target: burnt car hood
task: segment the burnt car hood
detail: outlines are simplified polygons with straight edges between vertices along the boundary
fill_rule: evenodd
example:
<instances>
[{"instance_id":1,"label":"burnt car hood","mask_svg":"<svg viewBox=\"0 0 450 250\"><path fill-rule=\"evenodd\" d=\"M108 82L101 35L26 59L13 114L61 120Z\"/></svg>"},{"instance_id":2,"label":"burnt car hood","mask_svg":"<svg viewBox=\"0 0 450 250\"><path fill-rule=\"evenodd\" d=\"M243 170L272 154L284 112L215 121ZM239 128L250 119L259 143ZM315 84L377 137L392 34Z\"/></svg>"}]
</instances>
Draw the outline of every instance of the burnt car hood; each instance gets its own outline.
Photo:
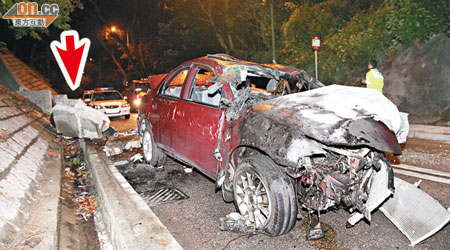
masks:
<instances>
[{"instance_id":1,"label":"burnt car hood","mask_svg":"<svg viewBox=\"0 0 450 250\"><path fill-rule=\"evenodd\" d=\"M376 90L363 88L334 85L280 97L258 103L253 106L252 111L280 124L293 128L299 133L328 145L362 146L367 145L382 151L400 154L401 150L399 144L405 142L409 127L406 114L402 116L394 104Z\"/></svg>"}]
</instances>

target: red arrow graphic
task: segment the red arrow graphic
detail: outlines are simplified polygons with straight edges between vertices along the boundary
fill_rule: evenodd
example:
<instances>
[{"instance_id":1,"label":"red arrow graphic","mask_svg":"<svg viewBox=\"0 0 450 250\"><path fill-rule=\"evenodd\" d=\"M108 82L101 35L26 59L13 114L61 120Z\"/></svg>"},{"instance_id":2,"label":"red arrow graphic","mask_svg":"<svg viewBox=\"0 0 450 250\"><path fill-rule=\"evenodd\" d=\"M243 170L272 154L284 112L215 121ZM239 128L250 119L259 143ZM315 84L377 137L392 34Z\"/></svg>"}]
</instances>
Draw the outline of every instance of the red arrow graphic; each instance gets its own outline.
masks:
<instances>
[{"instance_id":1,"label":"red arrow graphic","mask_svg":"<svg viewBox=\"0 0 450 250\"><path fill-rule=\"evenodd\" d=\"M74 29L69 31L65 31L61 33L61 43L57 41L53 41L50 46L53 53L64 76L67 83L72 90L74 90L79 87L81 80L86 61L87 56L90 45L90 40L86 38L79 40L78 34Z\"/></svg>"},{"instance_id":2,"label":"red arrow graphic","mask_svg":"<svg viewBox=\"0 0 450 250\"><path fill-rule=\"evenodd\" d=\"M57 49L66 69L67 69L69 75L72 81L73 84L74 82L75 84L78 71L81 61L82 54L84 50L85 46L85 44L83 44L80 48L76 49L75 48L74 36L66 36L66 40L67 50L64 50L57 47Z\"/></svg>"}]
</instances>

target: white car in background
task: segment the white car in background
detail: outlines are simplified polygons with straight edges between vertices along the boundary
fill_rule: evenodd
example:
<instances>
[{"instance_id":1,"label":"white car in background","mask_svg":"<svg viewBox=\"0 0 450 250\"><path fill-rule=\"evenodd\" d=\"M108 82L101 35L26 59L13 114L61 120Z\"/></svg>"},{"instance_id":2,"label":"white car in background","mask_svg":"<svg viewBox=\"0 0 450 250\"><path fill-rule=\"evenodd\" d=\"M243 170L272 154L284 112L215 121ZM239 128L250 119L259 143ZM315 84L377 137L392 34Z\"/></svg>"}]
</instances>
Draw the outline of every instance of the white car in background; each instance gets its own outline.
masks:
<instances>
[{"instance_id":1,"label":"white car in background","mask_svg":"<svg viewBox=\"0 0 450 250\"><path fill-rule=\"evenodd\" d=\"M126 120L130 118L130 106L127 101L125 96L124 98L118 91L111 88L97 88L93 90L84 91L83 96L83 101L89 106L103 112L103 113L109 117L113 117L124 116Z\"/></svg>"}]
</instances>

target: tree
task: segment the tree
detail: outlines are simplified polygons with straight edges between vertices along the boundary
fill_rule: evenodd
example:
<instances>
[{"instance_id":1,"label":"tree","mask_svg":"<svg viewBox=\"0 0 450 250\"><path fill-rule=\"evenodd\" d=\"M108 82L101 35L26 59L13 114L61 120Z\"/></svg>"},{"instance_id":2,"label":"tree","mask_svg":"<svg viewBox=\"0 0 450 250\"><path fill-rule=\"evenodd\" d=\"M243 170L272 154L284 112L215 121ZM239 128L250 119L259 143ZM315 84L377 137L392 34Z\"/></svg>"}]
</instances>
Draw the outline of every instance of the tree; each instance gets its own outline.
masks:
<instances>
[{"instance_id":1,"label":"tree","mask_svg":"<svg viewBox=\"0 0 450 250\"><path fill-rule=\"evenodd\" d=\"M281 38L281 26L284 20L290 13L289 2L281 1L251 0L198 0L194 1L172 0L164 0L162 6L171 14L171 18L167 25L171 31L172 35L177 36L179 40L184 44L177 49L183 50L180 54L185 54L194 55L189 58L200 56L207 53L220 52L228 53L243 59L270 62L272 57L272 52L270 10L270 3L273 1L276 38ZM189 48L187 52L184 53L184 48ZM281 44L279 41L277 46Z\"/></svg>"},{"instance_id":2,"label":"tree","mask_svg":"<svg viewBox=\"0 0 450 250\"><path fill-rule=\"evenodd\" d=\"M314 55L310 46L312 36L319 36L322 41L326 41L338 33L343 26L357 13L357 9L345 2L341 1L323 1L316 4L305 3L307 4L298 5L289 18L283 25L284 39L284 45L282 51L282 55L285 59L286 63L291 64L308 70L312 70L314 66ZM328 45L322 46L319 53L323 54L324 50Z\"/></svg>"},{"instance_id":3,"label":"tree","mask_svg":"<svg viewBox=\"0 0 450 250\"><path fill-rule=\"evenodd\" d=\"M161 68L161 64L164 60L161 50L166 46L159 44L165 42L161 40L161 35L159 31L160 24L166 19L164 11L158 7L158 1L143 1L133 0L129 1L113 0L109 1L89 0L85 4L89 10L83 12L84 23L91 25L91 31L95 36L98 42L111 58L120 73L122 78L129 81L135 79L147 77L148 75L167 70Z\"/></svg>"},{"instance_id":4,"label":"tree","mask_svg":"<svg viewBox=\"0 0 450 250\"><path fill-rule=\"evenodd\" d=\"M432 34L439 33L445 33L448 37L450 34L450 2L446 0L397 0L395 1L385 1L385 5L389 9L388 18L386 25L387 29L397 44L405 44L410 45L417 39L428 39Z\"/></svg>"}]
</instances>

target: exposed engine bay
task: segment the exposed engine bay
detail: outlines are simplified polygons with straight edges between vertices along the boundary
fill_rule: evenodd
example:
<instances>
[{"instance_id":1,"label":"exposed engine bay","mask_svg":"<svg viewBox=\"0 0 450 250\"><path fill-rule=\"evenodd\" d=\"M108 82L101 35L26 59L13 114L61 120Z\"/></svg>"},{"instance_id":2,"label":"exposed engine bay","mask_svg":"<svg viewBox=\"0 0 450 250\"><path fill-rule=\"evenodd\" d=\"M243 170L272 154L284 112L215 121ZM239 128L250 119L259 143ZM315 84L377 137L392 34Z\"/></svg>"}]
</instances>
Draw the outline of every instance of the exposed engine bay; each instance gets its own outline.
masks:
<instances>
[{"instance_id":1,"label":"exposed engine bay","mask_svg":"<svg viewBox=\"0 0 450 250\"><path fill-rule=\"evenodd\" d=\"M352 212L356 210L364 214L367 219L370 220L370 211L366 208L365 203L368 197L368 192L370 188L372 173L381 169L381 164L386 164L381 153L371 151L367 148L363 148L359 150L347 150L328 148L330 150L326 156L305 158L305 169L299 173L299 183L298 188L299 200L303 207L314 210L326 210L331 207L338 206L342 204ZM393 174L390 170L390 185L393 190ZM339 152L347 154L339 154Z\"/></svg>"}]
</instances>

